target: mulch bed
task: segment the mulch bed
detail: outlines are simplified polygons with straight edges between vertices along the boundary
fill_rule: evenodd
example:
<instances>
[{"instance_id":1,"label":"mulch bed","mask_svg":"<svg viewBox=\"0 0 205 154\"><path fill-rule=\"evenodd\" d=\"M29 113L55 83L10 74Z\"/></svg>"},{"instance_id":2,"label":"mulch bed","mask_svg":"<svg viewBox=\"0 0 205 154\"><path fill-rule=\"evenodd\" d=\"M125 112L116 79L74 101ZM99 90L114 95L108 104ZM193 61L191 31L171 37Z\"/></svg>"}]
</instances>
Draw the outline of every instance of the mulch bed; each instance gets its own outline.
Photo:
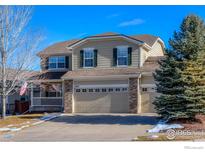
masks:
<instances>
[{"instance_id":1,"label":"mulch bed","mask_svg":"<svg viewBox=\"0 0 205 154\"><path fill-rule=\"evenodd\" d=\"M177 123L183 125L185 130L190 130L194 131L205 130L205 115L196 115L195 119L183 119L173 120L169 123Z\"/></svg>"}]
</instances>

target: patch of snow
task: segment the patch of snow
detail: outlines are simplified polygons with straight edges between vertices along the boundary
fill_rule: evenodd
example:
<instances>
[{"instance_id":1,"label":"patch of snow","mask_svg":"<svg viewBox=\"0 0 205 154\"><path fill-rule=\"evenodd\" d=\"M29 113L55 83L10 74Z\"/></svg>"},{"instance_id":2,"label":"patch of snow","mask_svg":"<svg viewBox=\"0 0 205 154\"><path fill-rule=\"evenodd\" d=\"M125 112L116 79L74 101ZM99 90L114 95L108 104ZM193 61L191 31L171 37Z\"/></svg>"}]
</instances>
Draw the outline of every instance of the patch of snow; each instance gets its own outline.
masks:
<instances>
[{"instance_id":1,"label":"patch of snow","mask_svg":"<svg viewBox=\"0 0 205 154\"><path fill-rule=\"evenodd\" d=\"M61 116L61 114L48 114L44 116L39 119L45 121L51 120L57 117Z\"/></svg>"},{"instance_id":2,"label":"patch of snow","mask_svg":"<svg viewBox=\"0 0 205 154\"><path fill-rule=\"evenodd\" d=\"M45 121L40 121L32 123L33 126L36 125L43 123Z\"/></svg>"},{"instance_id":3,"label":"patch of snow","mask_svg":"<svg viewBox=\"0 0 205 154\"><path fill-rule=\"evenodd\" d=\"M10 131L10 128L0 128L0 131Z\"/></svg>"},{"instance_id":4,"label":"patch of snow","mask_svg":"<svg viewBox=\"0 0 205 154\"><path fill-rule=\"evenodd\" d=\"M10 128L10 131L13 132L19 131L23 128L19 127L21 128L17 128L13 127L15 128Z\"/></svg>"},{"instance_id":5,"label":"patch of snow","mask_svg":"<svg viewBox=\"0 0 205 154\"><path fill-rule=\"evenodd\" d=\"M11 124L6 127L12 127L14 125Z\"/></svg>"},{"instance_id":6,"label":"patch of snow","mask_svg":"<svg viewBox=\"0 0 205 154\"><path fill-rule=\"evenodd\" d=\"M37 122L36 122L31 125L37 125L43 123L43 122L51 120L60 116L62 116L62 114L47 114L39 119L42 120Z\"/></svg>"},{"instance_id":7,"label":"patch of snow","mask_svg":"<svg viewBox=\"0 0 205 154\"><path fill-rule=\"evenodd\" d=\"M160 136L156 135L151 135L147 137L150 137L148 138L155 139L159 137Z\"/></svg>"},{"instance_id":8,"label":"patch of snow","mask_svg":"<svg viewBox=\"0 0 205 154\"><path fill-rule=\"evenodd\" d=\"M155 127L149 130L146 131L149 133L158 133L164 130L173 129L177 129L184 128L182 125L178 124L166 124L162 122L159 122Z\"/></svg>"},{"instance_id":9,"label":"patch of snow","mask_svg":"<svg viewBox=\"0 0 205 154\"><path fill-rule=\"evenodd\" d=\"M30 125L25 125L21 127L21 129L26 128L30 127L28 126Z\"/></svg>"}]
</instances>

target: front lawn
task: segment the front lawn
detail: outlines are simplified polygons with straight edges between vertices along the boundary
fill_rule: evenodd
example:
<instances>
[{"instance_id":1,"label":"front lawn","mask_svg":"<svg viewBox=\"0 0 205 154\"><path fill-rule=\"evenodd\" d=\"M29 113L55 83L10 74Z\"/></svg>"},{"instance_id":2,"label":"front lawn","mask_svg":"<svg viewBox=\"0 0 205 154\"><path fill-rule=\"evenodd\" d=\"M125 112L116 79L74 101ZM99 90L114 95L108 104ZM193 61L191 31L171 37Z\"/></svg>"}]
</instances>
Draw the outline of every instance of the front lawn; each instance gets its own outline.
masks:
<instances>
[{"instance_id":1,"label":"front lawn","mask_svg":"<svg viewBox=\"0 0 205 154\"><path fill-rule=\"evenodd\" d=\"M13 127L17 128L22 126L23 125L27 125L38 121L39 119L40 118L44 116L44 114L24 114L26 115L10 116L6 117L3 121L3 119L0 119L0 129L3 128L12 128L10 127L14 128ZM2 132L4 131L0 131L0 135Z\"/></svg>"}]
</instances>

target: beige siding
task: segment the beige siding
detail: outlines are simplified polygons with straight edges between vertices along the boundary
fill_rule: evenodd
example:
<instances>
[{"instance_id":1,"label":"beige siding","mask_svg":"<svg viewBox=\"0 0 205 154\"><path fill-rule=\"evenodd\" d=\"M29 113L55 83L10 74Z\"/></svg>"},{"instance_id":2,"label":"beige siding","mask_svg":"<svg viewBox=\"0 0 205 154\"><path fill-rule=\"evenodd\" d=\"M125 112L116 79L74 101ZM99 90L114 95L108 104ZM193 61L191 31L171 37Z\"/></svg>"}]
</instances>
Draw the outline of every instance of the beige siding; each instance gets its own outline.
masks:
<instances>
[{"instance_id":1,"label":"beige siding","mask_svg":"<svg viewBox=\"0 0 205 154\"><path fill-rule=\"evenodd\" d=\"M140 67L142 67L144 63L148 56L147 54L147 50L145 50L145 49L141 47L140 50L140 60L139 58L140 63Z\"/></svg>"},{"instance_id":2,"label":"beige siding","mask_svg":"<svg viewBox=\"0 0 205 154\"><path fill-rule=\"evenodd\" d=\"M155 84L154 77L152 76L142 76L141 80L141 84Z\"/></svg>"},{"instance_id":3,"label":"beige siding","mask_svg":"<svg viewBox=\"0 0 205 154\"><path fill-rule=\"evenodd\" d=\"M144 113L152 113L156 112L154 108L153 102L155 99L155 97L159 95L153 88L155 87L155 83L154 78L153 76L142 76L141 79L141 87L140 85L141 89L141 112ZM142 87L146 87L147 89L147 91L146 92L142 91Z\"/></svg>"},{"instance_id":4,"label":"beige siding","mask_svg":"<svg viewBox=\"0 0 205 154\"><path fill-rule=\"evenodd\" d=\"M159 42L156 42L152 47L152 49L148 51L145 49L141 47L140 50L140 61L139 59L140 63L141 68L148 57L163 56L164 54L164 52L162 46Z\"/></svg>"},{"instance_id":5,"label":"beige siding","mask_svg":"<svg viewBox=\"0 0 205 154\"><path fill-rule=\"evenodd\" d=\"M138 45L129 42L125 40L120 38L115 38L117 39L107 39L95 40L89 41L75 48L73 52L73 59L72 57L73 63L73 70L80 69L80 50L82 50L84 48L94 48L98 50L98 64L97 68L108 68L112 67L113 52L113 48L114 48L117 46L123 46L123 45L127 46L132 47L132 66L129 67L138 67L139 65L139 49Z\"/></svg>"},{"instance_id":6,"label":"beige siding","mask_svg":"<svg viewBox=\"0 0 205 154\"><path fill-rule=\"evenodd\" d=\"M141 113L154 113L156 112L154 108L155 107L153 103L153 100L154 102L156 96L158 96L158 94L154 92L144 92L146 93L142 93L141 96Z\"/></svg>"},{"instance_id":7,"label":"beige siding","mask_svg":"<svg viewBox=\"0 0 205 154\"><path fill-rule=\"evenodd\" d=\"M156 42L153 46L151 50L148 52L148 56L163 56L164 54L162 46L159 42Z\"/></svg>"}]
</instances>

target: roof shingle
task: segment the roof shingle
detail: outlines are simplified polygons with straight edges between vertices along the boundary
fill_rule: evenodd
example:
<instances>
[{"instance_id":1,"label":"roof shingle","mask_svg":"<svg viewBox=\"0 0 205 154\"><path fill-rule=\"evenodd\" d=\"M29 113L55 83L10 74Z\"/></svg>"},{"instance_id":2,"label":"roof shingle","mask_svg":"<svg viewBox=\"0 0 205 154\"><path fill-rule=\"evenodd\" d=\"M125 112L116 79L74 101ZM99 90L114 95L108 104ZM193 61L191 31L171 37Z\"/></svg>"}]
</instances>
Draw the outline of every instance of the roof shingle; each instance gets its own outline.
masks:
<instances>
[{"instance_id":1,"label":"roof shingle","mask_svg":"<svg viewBox=\"0 0 205 154\"><path fill-rule=\"evenodd\" d=\"M67 47L72 45L84 39L76 39L74 40L70 40L56 43L46 48L42 51L38 53L38 56L47 55L58 54L62 54L66 52L67 53L71 53L71 52ZM107 32L108 33L104 33L91 36L85 38L99 37L112 36L126 36L133 39L141 41L151 46L156 42L159 37L158 37L151 35L146 34L140 35L131 35L133 36L118 34L119 33Z\"/></svg>"}]
</instances>

